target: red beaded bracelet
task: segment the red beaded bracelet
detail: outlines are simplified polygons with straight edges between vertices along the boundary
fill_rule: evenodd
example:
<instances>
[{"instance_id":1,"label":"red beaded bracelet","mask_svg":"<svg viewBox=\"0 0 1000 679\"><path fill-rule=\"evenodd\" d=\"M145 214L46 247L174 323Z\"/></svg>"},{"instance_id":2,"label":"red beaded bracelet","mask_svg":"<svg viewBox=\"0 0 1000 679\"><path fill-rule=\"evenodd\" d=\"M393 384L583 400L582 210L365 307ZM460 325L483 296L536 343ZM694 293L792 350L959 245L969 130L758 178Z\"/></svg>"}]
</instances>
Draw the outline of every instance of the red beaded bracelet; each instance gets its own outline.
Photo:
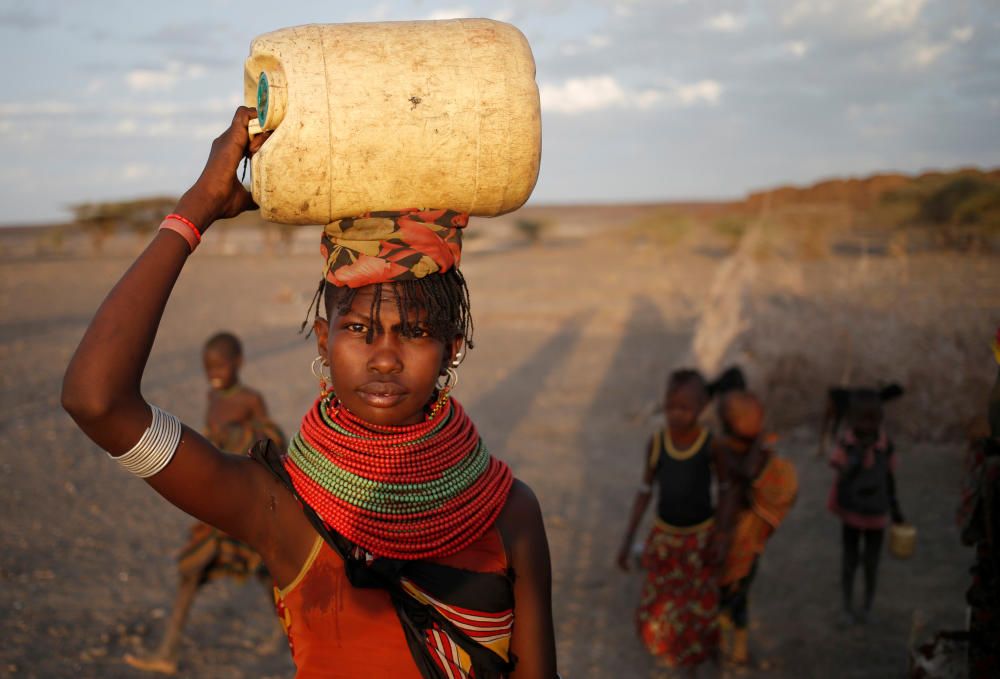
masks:
<instances>
[{"instance_id":1,"label":"red beaded bracelet","mask_svg":"<svg viewBox=\"0 0 1000 679\"><path fill-rule=\"evenodd\" d=\"M197 228L191 221L180 215L173 213L164 218L158 229L167 229L173 231L183 237L190 247L192 253L199 244L201 239L201 235Z\"/></svg>"},{"instance_id":2,"label":"red beaded bracelet","mask_svg":"<svg viewBox=\"0 0 1000 679\"><path fill-rule=\"evenodd\" d=\"M181 215L174 213L167 215L166 219L174 219L180 221L190 228L195 235L196 239L200 244L201 238L201 233L194 223Z\"/></svg>"}]
</instances>

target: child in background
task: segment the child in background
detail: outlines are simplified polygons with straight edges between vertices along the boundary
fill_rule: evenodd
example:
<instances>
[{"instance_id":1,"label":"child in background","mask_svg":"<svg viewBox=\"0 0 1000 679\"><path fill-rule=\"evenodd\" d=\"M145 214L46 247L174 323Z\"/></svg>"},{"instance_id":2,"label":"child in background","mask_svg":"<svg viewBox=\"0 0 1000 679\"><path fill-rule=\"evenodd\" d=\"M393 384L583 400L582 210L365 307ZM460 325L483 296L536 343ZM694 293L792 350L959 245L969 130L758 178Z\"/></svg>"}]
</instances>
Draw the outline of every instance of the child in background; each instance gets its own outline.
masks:
<instances>
[{"instance_id":1,"label":"child in background","mask_svg":"<svg viewBox=\"0 0 1000 679\"><path fill-rule=\"evenodd\" d=\"M243 454L260 438L270 438L280 448L285 448L284 435L270 419L265 403L260 393L242 384L239 378L239 373L243 360L242 344L236 336L228 332L221 332L212 336L206 343L203 350L203 365L210 385L206 418L207 438L222 450Z\"/></svg>"},{"instance_id":2,"label":"child in background","mask_svg":"<svg viewBox=\"0 0 1000 679\"><path fill-rule=\"evenodd\" d=\"M712 539L714 516L711 494L713 459L710 433L697 421L709 400L704 378L695 370L679 370L670 375L666 393L665 413L668 427L654 435L643 456L642 483L635 498L617 561L620 568L627 571L635 531L649 503L654 482L658 488L657 515L646 545L643 561L647 574L637 615L638 632L649 652L671 667L686 668L693 677L699 664L715 656L718 642L717 612L718 594L713 578Z\"/></svg>"},{"instance_id":3,"label":"child in background","mask_svg":"<svg viewBox=\"0 0 1000 679\"><path fill-rule=\"evenodd\" d=\"M272 580L259 554L248 545L203 522L197 522L192 526L190 539L178 556L179 588L163 639L155 652L147 656L125 655L123 659L128 664L138 669L168 674L176 673L183 628L196 594L204 584L219 577L230 576L242 581L252 576L264 586L269 601L271 597ZM269 439L282 450L286 447L283 432L270 420L262 395L240 383L239 374L243 358L242 344L233 333L221 332L214 335L205 343L202 356L206 376L210 385L206 415L206 437L221 450L244 455L258 439Z\"/></svg>"},{"instance_id":4,"label":"child in background","mask_svg":"<svg viewBox=\"0 0 1000 679\"><path fill-rule=\"evenodd\" d=\"M716 540L725 556L718 582L721 592L720 609L724 626L732 628L731 644L725 648L728 660L740 667L750 664L748 633L749 614L748 603L749 590L758 569L758 563L768 540L793 506L797 495L798 483L794 467L771 450L763 428L764 412L759 400L749 392L734 389L720 398L718 413L724 435L717 440L721 489L717 515Z\"/></svg>"},{"instance_id":5,"label":"child in background","mask_svg":"<svg viewBox=\"0 0 1000 679\"><path fill-rule=\"evenodd\" d=\"M877 573L884 533L890 519L897 524L904 522L897 499L894 474L896 459L893 445L883 428L883 401L900 393L894 390L891 396L872 389L854 389L849 392L847 415L848 428L841 436L830 457L830 463L837 473L829 494L828 507L842 522L842 549L841 576L843 615L845 624L866 622L872 607L876 589ZM853 585L859 561L863 563L865 589L862 609L856 610L853 604ZM860 548L863 542L863 555Z\"/></svg>"},{"instance_id":6,"label":"child in background","mask_svg":"<svg viewBox=\"0 0 1000 679\"><path fill-rule=\"evenodd\" d=\"M847 416L853 389L841 386L831 387L828 391L823 419L821 424L817 457L826 457L827 444L831 441L835 444L839 438L841 427ZM899 397L904 393L902 387L894 382L880 388L878 392L883 403Z\"/></svg>"}]
</instances>

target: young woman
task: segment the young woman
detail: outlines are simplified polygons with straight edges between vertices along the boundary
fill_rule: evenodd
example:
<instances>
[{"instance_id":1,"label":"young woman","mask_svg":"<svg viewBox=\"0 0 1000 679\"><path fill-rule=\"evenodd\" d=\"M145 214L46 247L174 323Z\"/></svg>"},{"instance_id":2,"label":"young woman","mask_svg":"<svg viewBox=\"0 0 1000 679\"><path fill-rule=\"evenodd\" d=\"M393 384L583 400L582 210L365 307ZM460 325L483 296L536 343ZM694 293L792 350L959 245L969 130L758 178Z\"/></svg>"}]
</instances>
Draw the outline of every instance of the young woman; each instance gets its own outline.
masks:
<instances>
[{"instance_id":1,"label":"young woman","mask_svg":"<svg viewBox=\"0 0 1000 679\"><path fill-rule=\"evenodd\" d=\"M257 112L241 106L228 129L215 140L204 171L97 312L66 372L62 403L87 435L174 505L257 549L276 582L279 614L287 629L299 677L503 677L550 679L556 675L548 548L539 505L528 486L514 479L505 464L491 457L462 408L437 381L457 366L471 327L467 292L457 267L465 216L444 210L386 212L332 223L324 231L325 278L322 288L327 316L314 322L319 354L312 367L329 381L285 455L264 440L249 458L224 454L198 433L145 401L139 389L142 373L172 287L204 231L215 221L254 207L252 198L235 176L239 162L266 142L263 135L250 142L246 127ZM304 375L309 366L289 366L290 376Z\"/></svg>"}]
</instances>

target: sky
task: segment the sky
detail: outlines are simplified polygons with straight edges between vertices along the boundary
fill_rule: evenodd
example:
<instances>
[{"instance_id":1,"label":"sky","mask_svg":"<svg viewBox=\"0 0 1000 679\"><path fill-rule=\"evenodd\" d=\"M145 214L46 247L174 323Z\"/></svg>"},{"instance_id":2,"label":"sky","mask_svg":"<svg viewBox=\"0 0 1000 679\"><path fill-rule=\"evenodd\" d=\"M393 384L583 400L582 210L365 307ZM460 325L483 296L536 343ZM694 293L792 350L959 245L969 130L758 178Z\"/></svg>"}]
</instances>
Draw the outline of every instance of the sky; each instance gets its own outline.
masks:
<instances>
[{"instance_id":1,"label":"sky","mask_svg":"<svg viewBox=\"0 0 1000 679\"><path fill-rule=\"evenodd\" d=\"M71 204L183 192L199 174L212 139L225 128L242 96L243 61L254 36L296 24L483 17L507 21L522 29L534 51L543 112L543 159L532 203L621 202L727 198L770 186L877 172L1000 166L1000 3L996 0L498 0L396 0L387 2L178 0L169 2L38 0L4 0L0 5L0 57L8 66L0 102L0 139L6 160L0 164L0 225L65 220Z\"/></svg>"}]
</instances>

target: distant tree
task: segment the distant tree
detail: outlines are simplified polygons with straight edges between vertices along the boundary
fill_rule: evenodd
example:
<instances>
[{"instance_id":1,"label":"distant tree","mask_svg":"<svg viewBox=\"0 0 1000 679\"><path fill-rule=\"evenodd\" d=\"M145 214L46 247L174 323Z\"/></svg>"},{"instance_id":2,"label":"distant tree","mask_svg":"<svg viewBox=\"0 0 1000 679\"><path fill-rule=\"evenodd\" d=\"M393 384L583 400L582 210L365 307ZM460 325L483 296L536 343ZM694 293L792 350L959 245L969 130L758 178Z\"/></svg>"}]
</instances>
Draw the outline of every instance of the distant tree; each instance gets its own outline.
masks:
<instances>
[{"instance_id":1,"label":"distant tree","mask_svg":"<svg viewBox=\"0 0 1000 679\"><path fill-rule=\"evenodd\" d=\"M538 220L521 218L515 222L515 226L522 236L532 244L537 244L541 239L542 234L546 226L545 222Z\"/></svg>"},{"instance_id":2,"label":"distant tree","mask_svg":"<svg viewBox=\"0 0 1000 679\"><path fill-rule=\"evenodd\" d=\"M978 194L998 190L997 188L978 178L970 176L961 176L944 184L925 198L922 202L920 210L920 217L924 220L933 224L946 225L956 223L956 218L962 205Z\"/></svg>"},{"instance_id":3,"label":"distant tree","mask_svg":"<svg viewBox=\"0 0 1000 679\"><path fill-rule=\"evenodd\" d=\"M169 213L176 202L175 197L158 196L126 201L113 201L81 203L70 207L75 221L89 234L94 252L101 253L107 239L121 227L125 227L142 237L153 231L165 215Z\"/></svg>"}]
</instances>

